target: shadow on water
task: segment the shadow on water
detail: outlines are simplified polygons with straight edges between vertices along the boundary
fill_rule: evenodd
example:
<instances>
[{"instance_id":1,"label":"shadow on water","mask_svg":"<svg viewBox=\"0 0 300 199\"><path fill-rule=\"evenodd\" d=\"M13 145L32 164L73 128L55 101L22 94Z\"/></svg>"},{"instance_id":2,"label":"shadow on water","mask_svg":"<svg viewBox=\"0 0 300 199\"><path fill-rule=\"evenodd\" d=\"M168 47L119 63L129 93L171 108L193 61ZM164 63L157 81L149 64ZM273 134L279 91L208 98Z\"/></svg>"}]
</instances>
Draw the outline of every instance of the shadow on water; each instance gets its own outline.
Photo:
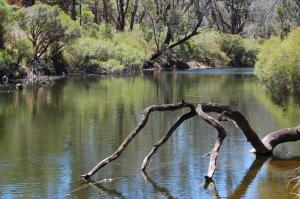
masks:
<instances>
[{"instance_id":1,"label":"shadow on water","mask_svg":"<svg viewBox=\"0 0 300 199\"><path fill-rule=\"evenodd\" d=\"M101 182L96 182L90 179L86 180L85 179L85 183L88 185L89 185L100 194L105 196L107 197L111 197L124 199L125 198L122 193L117 191L117 190L110 188L105 187Z\"/></svg>"},{"instance_id":2,"label":"shadow on water","mask_svg":"<svg viewBox=\"0 0 300 199\"><path fill-rule=\"evenodd\" d=\"M288 170L295 170L300 167L299 166L299 160L300 158L295 158L287 160L274 157L257 156L244 176L242 180L237 187L227 198L234 199L239 199L245 196L246 193L248 189L249 188L259 172L264 165L268 167L268 169L275 170L280 172ZM211 193L214 198L221 198L216 187L215 183L212 179L211 181L205 183L204 188L205 189L210 188Z\"/></svg>"},{"instance_id":3,"label":"shadow on water","mask_svg":"<svg viewBox=\"0 0 300 199\"><path fill-rule=\"evenodd\" d=\"M280 172L288 170L295 170L299 168L299 164L300 156L292 159L280 159L275 157L257 156L254 160L239 184L226 198L235 199L239 199L245 196L249 188L250 187L263 166L266 166L268 169L273 170ZM102 181L98 182L91 180L85 180L85 184L92 187L99 193L104 196L108 197L125 198L122 193L114 189L109 189L104 186ZM155 180L153 180L147 172L141 172L143 178L145 182L149 183L155 192L160 193L166 198L172 199L175 198L170 190L167 188L158 184ZM213 179L212 180L204 182L201 186L203 185L203 189L210 191L211 196L217 199L223 198L219 193L216 184Z\"/></svg>"},{"instance_id":4,"label":"shadow on water","mask_svg":"<svg viewBox=\"0 0 300 199\"><path fill-rule=\"evenodd\" d=\"M141 172L143 177L146 182L150 183L153 189L154 190L161 193L168 198L171 199L175 198L168 189L159 185L152 179L150 177L147 172L143 171Z\"/></svg>"}]
</instances>

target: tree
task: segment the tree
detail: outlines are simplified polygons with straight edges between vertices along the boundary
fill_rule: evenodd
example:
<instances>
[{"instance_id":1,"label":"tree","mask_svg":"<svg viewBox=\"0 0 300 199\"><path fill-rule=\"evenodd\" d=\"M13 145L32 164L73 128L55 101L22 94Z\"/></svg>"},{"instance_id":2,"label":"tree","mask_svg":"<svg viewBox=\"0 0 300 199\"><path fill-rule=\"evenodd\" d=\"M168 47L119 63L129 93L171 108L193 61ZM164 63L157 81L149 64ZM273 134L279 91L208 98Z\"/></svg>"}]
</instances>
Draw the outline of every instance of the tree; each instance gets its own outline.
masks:
<instances>
[{"instance_id":1,"label":"tree","mask_svg":"<svg viewBox=\"0 0 300 199\"><path fill-rule=\"evenodd\" d=\"M226 33L237 34L242 33L247 23L252 20L250 14L250 10L251 0L213 0L213 5L210 14L214 24L216 25L218 29Z\"/></svg>"},{"instance_id":2,"label":"tree","mask_svg":"<svg viewBox=\"0 0 300 199\"><path fill-rule=\"evenodd\" d=\"M211 180L216 168L216 163L219 153L220 148L227 134L225 129L221 123L225 121L233 121L243 132L248 141L250 142L253 147L252 152L258 155L271 156L275 147L282 143L300 140L300 126L281 130L269 133L261 140L246 119L238 110L226 105L213 103L190 103L182 100L182 102L174 104L153 105L146 108L143 113L140 122L134 130L128 136L114 153L101 161L91 170L86 174L82 175L81 178L85 179L89 178L102 168L119 157L132 140L136 137L145 126L149 117L152 112L173 111L186 108L190 109L190 111L182 116L176 121L165 135L158 142L153 145L153 147L142 163L141 170L145 171L150 159L157 151L172 135L177 128L185 121L197 115L203 120L214 128L219 133L212 151L207 155L210 155L210 160L208 172L205 176L206 180ZM215 113L219 114L218 120L207 114L210 113Z\"/></svg>"},{"instance_id":3,"label":"tree","mask_svg":"<svg viewBox=\"0 0 300 199\"><path fill-rule=\"evenodd\" d=\"M132 9L130 23L130 30L133 30L134 25L136 16L138 10L139 0L134 0L134 4L132 5Z\"/></svg>"},{"instance_id":4,"label":"tree","mask_svg":"<svg viewBox=\"0 0 300 199\"><path fill-rule=\"evenodd\" d=\"M291 27L295 26L300 24L300 2L296 0L284 0L278 5L277 10L277 14L276 18L279 23L280 28L281 32L281 36L284 37L290 32Z\"/></svg>"},{"instance_id":5,"label":"tree","mask_svg":"<svg viewBox=\"0 0 300 199\"><path fill-rule=\"evenodd\" d=\"M117 26L117 30L124 31L125 29L126 21L126 17L129 5L129 0L126 0L126 2L123 0L116 0L117 14L116 19L117 17L117 24L116 22Z\"/></svg>"},{"instance_id":6,"label":"tree","mask_svg":"<svg viewBox=\"0 0 300 199\"><path fill-rule=\"evenodd\" d=\"M144 67L147 68L151 65L153 61L162 55L163 53L171 50L175 47L187 41L193 37L200 33L199 28L201 27L203 19L212 4L210 0L181 1L166 1L154 0L148 1L144 0L143 3L143 8L146 14L145 19L152 33L152 36L155 42L156 46L156 52L151 56L150 61L144 63Z\"/></svg>"},{"instance_id":7,"label":"tree","mask_svg":"<svg viewBox=\"0 0 300 199\"><path fill-rule=\"evenodd\" d=\"M31 6L35 4L35 0L23 0L23 4L22 2L23 6L27 7Z\"/></svg>"},{"instance_id":8,"label":"tree","mask_svg":"<svg viewBox=\"0 0 300 199\"><path fill-rule=\"evenodd\" d=\"M51 5L57 5L67 14L71 16L72 20L76 20L76 0L40 0L41 2Z\"/></svg>"},{"instance_id":9,"label":"tree","mask_svg":"<svg viewBox=\"0 0 300 199\"><path fill-rule=\"evenodd\" d=\"M6 2L2 0L0 0L0 49L2 49L4 48L5 38L6 29L8 24L9 19L9 15L10 9Z\"/></svg>"},{"instance_id":10,"label":"tree","mask_svg":"<svg viewBox=\"0 0 300 199\"><path fill-rule=\"evenodd\" d=\"M79 36L79 29L76 23L71 21L69 17L54 6L40 5L36 5L23 10L23 16L20 20L20 28L24 31L28 38L31 42L33 47L33 59L38 62L44 57L49 59L49 56L54 56L62 53L66 46Z\"/></svg>"}]
</instances>

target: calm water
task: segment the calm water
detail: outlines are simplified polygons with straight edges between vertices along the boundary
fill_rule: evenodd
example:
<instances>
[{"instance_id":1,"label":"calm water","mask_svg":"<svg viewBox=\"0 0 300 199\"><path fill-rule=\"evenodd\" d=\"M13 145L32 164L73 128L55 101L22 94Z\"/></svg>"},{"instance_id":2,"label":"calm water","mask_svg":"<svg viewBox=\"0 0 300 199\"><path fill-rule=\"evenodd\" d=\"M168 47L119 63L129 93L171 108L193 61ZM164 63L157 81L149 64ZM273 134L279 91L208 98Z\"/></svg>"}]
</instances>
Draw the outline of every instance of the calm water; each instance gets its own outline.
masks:
<instances>
[{"instance_id":1,"label":"calm water","mask_svg":"<svg viewBox=\"0 0 300 199\"><path fill-rule=\"evenodd\" d=\"M299 124L300 108L291 102L282 108L275 105L256 83L251 70L220 69L182 72L168 72L148 74L138 76L114 78L76 79L58 82L52 87L27 90L20 92L0 93L0 198L121 198L263 198L293 198L287 187L288 180L300 174L294 169L300 166L300 142L279 145L275 153L277 157L268 159L256 158L248 152L251 148L242 133L231 124L224 124L230 133L226 138L218 160L218 165L214 178L215 183L205 187L203 175L207 172L209 157L201 157L212 149L217 132L198 118L191 119L178 128L171 139L155 154L149 167L147 176L141 174L140 167L144 157L149 151L153 143L159 140L173 123L184 111L161 113L154 113L149 120L148 124L138 137L129 146L119 159L106 167L92 178L96 182L112 177L111 183L84 183L78 177L93 167L96 163L112 153L139 121L142 110L148 105L177 102L182 99L195 102L213 101L232 105L238 108L249 120L261 137L275 129L295 126Z\"/></svg>"}]
</instances>

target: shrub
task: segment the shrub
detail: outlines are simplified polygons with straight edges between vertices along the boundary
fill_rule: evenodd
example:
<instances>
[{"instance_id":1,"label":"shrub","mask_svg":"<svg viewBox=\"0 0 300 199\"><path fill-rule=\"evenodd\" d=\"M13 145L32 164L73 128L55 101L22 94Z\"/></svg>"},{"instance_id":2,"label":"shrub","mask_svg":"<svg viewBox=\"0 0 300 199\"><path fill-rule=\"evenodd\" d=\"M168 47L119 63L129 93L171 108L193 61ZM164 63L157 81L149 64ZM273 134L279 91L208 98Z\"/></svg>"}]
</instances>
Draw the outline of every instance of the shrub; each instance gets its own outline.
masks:
<instances>
[{"instance_id":1,"label":"shrub","mask_svg":"<svg viewBox=\"0 0 300 199\"><path fill-rule=\"evenodd\" d=\"M215 31L205 31L199 35L179 46L175 48L175 55L185 61L188 61L193 60L207 64L211 66L224 66L228 64L229 60L225 53L221 51L220 46L221 34Z\"/></svg>"},{"instance_id":2,"label":"shrub","mask_svg":"<svg viewBox=\"0 0 300 199\"><path fill-rule=\"evenodd\" d=\"M174 52L177 57L181 58L185 61L193 60L217 67L220 66L250 67L254 67L256 59L256 56L259 50L260 46L257 40L250 40L242 38L236 35L223 34L216 31L205 31L192 39L177 47Z\"/></svg>"},{"instance_id":3,"label":"shrub","mask_svg":"<svg viewBox=\"0 0 300 199\"><path fill-rule=\"evenodd\" d=\"M11 51L4 49L0 49L0 70L9 70L10 68L10 66L13 60L13 56Z\"/></svg>"},{"instance_id":4,"label":"shrub","mask_svg":"<svg viewBox=\"0 0 300 199\"><path fill-rule=\"evenodd\" d=\"M4 48L5 39L6 27L8 23L9 16L9 12L10 10L9 6L4 0L0 0L0 48Z\"/></svg>"},{"instance_id":5,"label":"shrub","mask_svg":"<svg viewBox=\"0 0 300 199\"><path fill-rule=\"evenodd\" d=\"M259 45L255 45L257 41L242 39L240 36L236 35L231 35L227 34L222 37L221 42L221 49L230 59L230 63L228 63L232 66L239 67L254 67L256 59L256 55L257 55L259 49Z\"/></svg>"},{"instance_id":6,"label":"shrub","mask_svg":"<svg viewBox=\"0 0 300 199\"><path fill-rule=\"evenodd\" d=\"M271 38L264 43L260 52L258 56L258 61L255 66L255 73L260 81L267 89L271 93L273 97L281 99L280 97L285 95L292 94L299 95L300 93L299 82L300 84L300 27L292 30L285 40L281 41L280 38L275 37Z\"/></svg>"},{"instance_id":7,"label":"shrub","mask_svg":"<svg viewBox=\"0 0 300 199\"><path fill-rule=\"evenodd\" d=\"M106 42L102 42L98 39L87 37L89 38L80 38L78 41L68 48L65 54L68 65L74 68L78 68L87 72L100 69L103 67L101 63L106 61L111 57L113 56L113 53L109 48Z\"/></svg>"},{"instance_id":8,"label":"shrub","mask_svg":"<svg viewBox=\"0 0 300 199\"><path fill-rule=\"evenodd\" d=\"M112 39L109 39L101 37L97 38L89 37L85 37L78 39L78 41L68 48L65 54L66 60L70 66L74 69L80 68L79 69L87 72L91 72L101 70L110 70L108 71L118 70L128 66L138 67L150 56L151 50L140 34L136 32L122 32L118 33L114 33Z\"/></svg>"},{"instance_id":9,"label":"shrub","mask_svg":"<svg viewBox=\"0 0 300 199\"><path fill-rule=\"evenodd\" d=\"M19 65L24 59L32 56L32 46L30 42L26 39L22 39L14 37L13 40L10 41L10 48L13 52L13 58L14 58L13 62L18 65Z\"/></svg>"},{"instance_id":10,"label":"shrub","mask_svg":"<svg viewBox=\"0 0 300 199\"><path fill-rule=\"evenodd\" d=\"M25 32L31 42L32 40L33 52L33 57L34 61L38 63L42 59L47 60L56 59L62 57L60 55L66 46L67 45L72 43L80 34L78 24L72 20L69 16L62 12L58 7L54 6L50 6L42 4L37 4L37 5L24 9L20 15L20 25L21 29Z\"/></svg>"}]
</instances>

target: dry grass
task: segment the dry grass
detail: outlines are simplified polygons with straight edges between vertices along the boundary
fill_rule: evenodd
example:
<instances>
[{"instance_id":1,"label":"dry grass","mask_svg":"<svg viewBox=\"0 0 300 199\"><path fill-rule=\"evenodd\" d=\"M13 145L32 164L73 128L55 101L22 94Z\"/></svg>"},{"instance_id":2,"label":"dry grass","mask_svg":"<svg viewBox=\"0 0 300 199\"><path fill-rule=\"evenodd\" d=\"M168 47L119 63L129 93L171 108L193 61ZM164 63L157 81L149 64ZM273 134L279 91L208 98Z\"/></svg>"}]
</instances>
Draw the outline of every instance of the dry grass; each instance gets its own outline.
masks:
<instances>
[{"instance_id":1,"label":"dry grass","mask_svg":"<svg viewBox=\"0 0 300 199\"><path fill-rule=\"evenodd\" d=\"M288 184L288 188L291 194L292 194L296 197L294 198L300 199L300 175L299 175L296 177L291 179ZM300 172L300 168L299 166L296 170L296 172Z\"/></svg>"}]
</instances>

